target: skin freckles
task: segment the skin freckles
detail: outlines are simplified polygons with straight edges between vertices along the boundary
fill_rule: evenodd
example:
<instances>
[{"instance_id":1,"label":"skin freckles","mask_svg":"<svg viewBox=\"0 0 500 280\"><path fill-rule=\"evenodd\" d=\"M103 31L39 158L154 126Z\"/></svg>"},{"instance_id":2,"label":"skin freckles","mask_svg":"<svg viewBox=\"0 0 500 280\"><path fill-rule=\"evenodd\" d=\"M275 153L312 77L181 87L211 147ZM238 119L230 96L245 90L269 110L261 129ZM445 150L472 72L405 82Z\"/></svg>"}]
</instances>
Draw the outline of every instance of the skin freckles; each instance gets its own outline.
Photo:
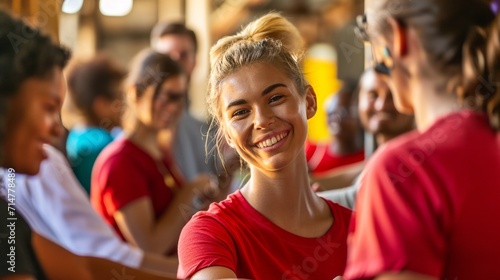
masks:
<instances>
[{"instance_id":1,"label":"skin freckles","mask_svg":"<svg viewBox=\"0 0 500 280\"><path fill-rule=\"evenodd\" d=\"M244 67L226 78L222 84L221 89L222 108L226 138L229 144L236 149L243 159L260 169L272 171L281 169L291 162L296 157L303 154L303 146L307 133L307 119L313 116L315 112L310 112L307 105L309 100L315 99L312 89L308 88L305 95L300 95L295 85L291 79L275 67L263 62L259 62ZM266 143L266 147L262 147L262 143Z\"/></svg>"}]
</instances>

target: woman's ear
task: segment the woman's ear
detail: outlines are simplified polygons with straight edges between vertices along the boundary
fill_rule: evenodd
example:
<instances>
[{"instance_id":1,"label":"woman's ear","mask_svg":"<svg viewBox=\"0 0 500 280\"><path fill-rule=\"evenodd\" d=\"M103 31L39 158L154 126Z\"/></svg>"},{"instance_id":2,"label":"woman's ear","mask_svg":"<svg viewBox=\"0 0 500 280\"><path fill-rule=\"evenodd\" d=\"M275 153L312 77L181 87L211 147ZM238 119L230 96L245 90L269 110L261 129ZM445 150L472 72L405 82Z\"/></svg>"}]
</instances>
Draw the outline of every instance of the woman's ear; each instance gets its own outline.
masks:
<instances>
[{"instance_id":1,"label":"woman's ear","mask_svg":"<svg viewBox=\"0 0 500 280\"><path fill-rule=\"evenodd\" d=\"M408 49L408 44L407 31L405 27L401 23L395 19L390 16L387 20L391 29L393 38L391 46L387 46L387 56L388 54L392 60L392 57L403 57L407 55Z\"/></svg>"},{"instance_id":2,"label":"woman's ear","mask_svg":"<svg viewBox=\"0 0 500 280\"><path fill-rule=\"evenodd\" d=\"M224 137L228 146L234 149L235 149L234 143L231 138L227 133L224 133Z\"/></svg>"},{"instance_id":3,"label":"woman's ear","mask_svg":"<svg viewBox=\"0 0 500 280\"><path fill-rule=\"evenodd\" d=\"M316 113L317 109L317 100L315 92L312 86L307 86L306 91L306 97L305 95L306 101L306 111L307 119L309 119L313 117Z\"/></svg>"}]
</instances>

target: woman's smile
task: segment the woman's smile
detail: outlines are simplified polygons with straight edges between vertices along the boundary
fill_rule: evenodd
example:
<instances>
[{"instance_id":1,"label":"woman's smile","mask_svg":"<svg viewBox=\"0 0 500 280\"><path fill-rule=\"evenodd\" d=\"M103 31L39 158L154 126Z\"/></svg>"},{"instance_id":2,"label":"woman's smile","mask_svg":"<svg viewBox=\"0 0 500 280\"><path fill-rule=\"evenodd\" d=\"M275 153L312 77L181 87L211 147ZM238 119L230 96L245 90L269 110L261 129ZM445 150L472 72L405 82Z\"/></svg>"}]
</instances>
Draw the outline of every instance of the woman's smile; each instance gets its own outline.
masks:
<instances>
[{"instance_id":1,"label":"woman's smile","mask_svg":"<svg viewBox=\"0 0 500 280\"><path fill-rule=\"evenodd\" d=\"M288 136L288 131L284 131L279 133L272 135L274 134L271 134L267 136L262 140L259 140L256 145L257 147L261 149L270 148L275 146L285 138ZM280 146L282 144L281 142Z\"/></svg>"}]
</instances>

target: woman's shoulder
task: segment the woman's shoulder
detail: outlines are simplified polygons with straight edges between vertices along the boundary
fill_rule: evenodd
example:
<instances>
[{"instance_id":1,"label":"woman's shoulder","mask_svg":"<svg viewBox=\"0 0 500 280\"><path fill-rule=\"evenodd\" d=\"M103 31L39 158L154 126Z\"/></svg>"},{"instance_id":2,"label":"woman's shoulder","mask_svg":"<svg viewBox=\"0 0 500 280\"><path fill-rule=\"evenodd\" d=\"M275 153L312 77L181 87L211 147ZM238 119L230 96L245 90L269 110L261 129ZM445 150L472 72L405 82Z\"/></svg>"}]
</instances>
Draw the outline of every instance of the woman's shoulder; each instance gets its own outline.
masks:
<instances>
[{"instance_id":1,"label":"woman's shoulder","mask_svg":"<svg viewBox=\"0 0 500 280\"><path fill-rule=\"evenodd\" d=\"M229 224L234 225L246 215L244 207L241 202L242 197L241 192L237 191L231 194L225 199L219 202L215 202L211 203L208 209L204 211L198 211L191 219L188 223L191 228L199 228L205 230L208 228L219 227L228 228Z\"/></svg>"},{"instance_id":2,"label":"woman's shoulder","mask_svg":"<svg viewBox=\"0 0 500 280\"><path fill-rule=\"evenodd\" d=\"M119 138L121 139L117 139L104 148L97 158L95 164L95 168L99 168L101 169L106 167L113 168L124 168L128 167L141 169L145 168L149 169L153 161L151 157L141 150L134 144L130 141L124 138Z\"/></svg>"},{"instance_id":3,"label":"woman's shoulder","mask_svg":"<svg viewBox=\"0 0 500 280\"><path fill-rule=\"evenodd\" d=\"M488 136L494 143L494 137L492 131L489 127L487 119L484 114L468 110L462 110L444 116L438 119L428 128L421 132L415 130L398 137L378 148L369 163L373 169L386 168L390 166L401 169L401 165L408 165L422 167L433 167L440 162L447 162L452 158L448 155L473 148L481 149L482 145L480 142L486 144ZM476 137L469 137L473 135Z\"/></svg>"},{"instance_id":4,"label":"woman's shoulder","mask_svg":"<svg viewBox=\"0 0 500 280\"><path fill-rule=\"evenodd\" d=\"M89 144L98 144L102 142L108 143L114 140L110 133L106 130L102 128L98 127L76 127L69 130L68 134L68 138L76 143L84 144L88 145Z\"/></svg>"},{"instance_id":5,"label":"woman's shoulder","mask_svg":"<svg viewBox=\"0 0 500 280\"><path fill-rule=\"evenodd\" d=\"M415 148L415 144L418 139L422 138L422 134L417 130L413 130L413 131L406 133L395 138L388 142L383 145L379 146L369 160L367 166L378 166L382 167L381 164L385 165L386 164L391 162L396 159L399 160L400 158L398 155L411 151Z\"/></svg>"}]
</instances>

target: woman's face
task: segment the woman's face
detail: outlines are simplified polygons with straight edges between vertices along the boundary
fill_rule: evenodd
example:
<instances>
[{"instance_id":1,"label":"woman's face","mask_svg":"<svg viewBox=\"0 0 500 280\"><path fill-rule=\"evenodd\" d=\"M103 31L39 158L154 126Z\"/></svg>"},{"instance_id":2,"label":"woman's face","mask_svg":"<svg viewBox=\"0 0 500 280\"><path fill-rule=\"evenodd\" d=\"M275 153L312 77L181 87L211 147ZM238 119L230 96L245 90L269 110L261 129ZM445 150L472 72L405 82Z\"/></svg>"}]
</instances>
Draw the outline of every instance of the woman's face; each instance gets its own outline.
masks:
<instances>
[{"instance_id":1,"label":"woman's face","mask_svg":"<svg viewBox=\"0 0 500 280\"><path fill-rule=\"evenodd\" d=\"M43 149L43 145L52 142L61 135L62 130L60 122L60 111L64 97L65 91L65 84L61 69L55 69L52 75L46 78L30 78L24 81L16 95L11 99L7 113L6 133L5 137L4 152L5 158L4 167L13 168L18 172L33 175L38 173L41 162L47 157Z\"/></svg>"},{"instance_id":2,"label":"woman's face","mask_svg":"<svg viewBox=\"0 0 500 280\"><path fill-rule=\"evenodd\" d=\"M303 147L307 133L307 119L311 118L316 112L316 98L313 89L308 87L305 93L299 93L293 81L279 69L270 64L263 62L258 62L243 67L225 78L221 85L222 127L229 145L236 149L240 156L251 165L259 169L271 171L279 170L292 163L299 153L304 153Z\"/></svg>"},{"instance_id":3,"label":"woman's face","mask_svg":"<svg viewBox=\"0 0 500 280\"><path fill-rule=\"evenodd\" d=\"M154 97L154 90L149 90L143 95L139 101L139 116L143 123L156 129L164 129L173 127L177 124L184 109L185 105L185 100L187 92L187 79L185 75L171 76L167 79L159 86L157 95Z\"/></svg>"}]
</instances>

